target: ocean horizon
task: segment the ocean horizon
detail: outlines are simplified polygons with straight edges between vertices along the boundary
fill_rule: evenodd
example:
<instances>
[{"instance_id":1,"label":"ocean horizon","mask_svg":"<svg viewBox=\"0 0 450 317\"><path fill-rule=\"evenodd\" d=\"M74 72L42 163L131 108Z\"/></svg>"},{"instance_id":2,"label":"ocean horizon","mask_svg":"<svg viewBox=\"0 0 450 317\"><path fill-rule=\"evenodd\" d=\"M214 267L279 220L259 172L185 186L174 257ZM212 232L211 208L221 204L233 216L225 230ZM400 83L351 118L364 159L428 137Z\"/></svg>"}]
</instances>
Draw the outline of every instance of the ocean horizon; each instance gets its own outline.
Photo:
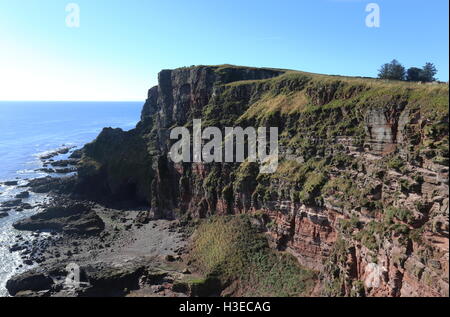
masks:
<instances>
[{"instance_id":1,"label":"ocean horizon","mask_svg":"<svg viewBox=\"0 0 450 317\"><path fill-rule=\"evenodd\" d=\"M3 167L0 171L0 181L16 178L29 177L30 171L38 167L39 163L37 156L41 153L53 150L64 145L79 147L93 140L104 127L120 128L127 130L134 128L139 119L142 106L144 102L134 101L0 101L0 158L2 158Z\"/></svg>"}]
</instances>

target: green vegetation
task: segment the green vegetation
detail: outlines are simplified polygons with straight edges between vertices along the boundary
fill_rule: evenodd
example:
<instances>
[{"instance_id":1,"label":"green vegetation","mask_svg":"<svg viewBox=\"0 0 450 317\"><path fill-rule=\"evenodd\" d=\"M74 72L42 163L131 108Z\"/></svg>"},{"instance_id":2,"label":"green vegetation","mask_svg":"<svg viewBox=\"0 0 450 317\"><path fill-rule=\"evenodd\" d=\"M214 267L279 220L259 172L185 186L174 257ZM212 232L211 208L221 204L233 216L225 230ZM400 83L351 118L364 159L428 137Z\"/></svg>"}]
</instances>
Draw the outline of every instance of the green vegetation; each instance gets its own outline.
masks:
<instances>
[{"instance_id":1,"label":"green vegetation","mask_svg":"<svg viewBox=\"0 0 450 317\"><path fill-rule=\"evenodd\" d=\"M290 160L291 161L286 160L281 162L276 172L276 173L270 175L270 180L281 180L289 184L288 189L285 193L284 198L291 199L295 201L310 205L318 205L322 204L322 189L328 180L327 173L329 169L328 164L326 159L319 160L311 159L308 162L302 163ZM257 187L262 193L264 188ZM270 192L270 187L265 190ZM258 178L258 182L262 180L262 178Z\"/></svg>"},{"instance_id":2,"label":"green vegetation","mask_svg":"<svg viewBox=\"0 0 450 317\"><path fill-rule=\"evenodd\" d=\"M333 196L337 201L336 203L340 205L340 207L350 210L354 208L364 207L373 212L381 209L381 202L377 201L371 201L366 197L370 194L371 188L367 187L363 188L359 188L356 182L352 179L351 175L344 173L341 176L333 178L327 182L323 188L322 192L324 196Z\"/></svg>"},{"instance_id":3,"label":"green vegetation","mask_svg":"<svg viewBox=\"0 0 450 317\"><path fill-rule=\"evenodd\" d=\"M341 226L344 233L352 235L357 240L361 242L365 246L372 251L377 252L381 243L384 238L389 238L393 236L400 237L404 243L407 239L411 239L416 242L421 242L421 231L416 229L411 230L408 224L411 224L414 220L414 215L410 210L392 207L389 207L385 209L382 222L372 221L367 224L360 230L356 234L352 228L350 220L343 221L345 225Z\"/></svg>"},{"instance_id":4,"label":"green vegetation","mask_svg":"<svg viewBox=\"0 0 450 317\"><path fill-rule=\"evenodd\" d=\"M239 192L247 190L253 190L256 185L256 180L259 173L259 167L257 163L245 161L239 165L239 168L235 171L234 176L235 176L235 180L233 184L234 189Z\"/></svg>"},{"instance_id":5,"label":"green vegetation","mask_svg":"<svg viewBox=\"0 0 450 317\"><path fill-rule=\"evenodd\" d=\"M177 292L185 293L189 292L190 296L195 297L202 297L219 296L221 288L220 280L214 277L202 278L187 276L180 280L175 281L173 286L173 290Z\"/></svg>"},{"instance_id":6,"label":"green vegetation","mask_svg":"<svg viewBox=\"0 0 450 317\"><path fill-rule=\"evenodd\" d=\"M351 235L355 229L359 229L361 225L361 224L358 217L354 216L353 216L349 219L341 219L339 222L340 231L345 235Z\"/></svg>"},{"instance_id":7,"label":"green vegetation","mask_svg":"<svg viewBox=\"0 0 450 317\"><path fill-rule=\"evenodd\" d=\"M354 237L370 250L374 252L378 251L381 240L385 234L385 228L383 224L375 221L371 221L365 226L363 230L359 231Z\"/></svg>"},{"instance_id":8,"label":"green vegetation","mask_svg":"<svg viewBox=\"0 0 450 317\"><path fill-rule=\"evenodd\" d=\"M395 170L400 171L400 169L404 166L405 162L400 157L396 156L392 158L387 162L387 167Z\"/></svg>"},{"instance_id":9,"label":"green vegetation","mask_svg":"<svg viewBox=\"0 0 450 317\"><path fill-rule=\"evenodd\" d=\"M421 69L414 67L408 69L407 74L406 80L410 81L414 81L431 82L436 80L435 75L437 74L437 70L433 63L426 63L424 67Z\"/></svg>"},{"instance_id":10,"label":"green vegetation","mask_svg":"<svg viewBox=\"0 0 450 317\"><path fill-rule=\"evenodd\" d=\"M346 281L345 273L341 271L340 266L345 266L345 262L347 261L349 244L341 237L339 237L333 247L330 254L329 258L325 261L323 270L320 277L324 278L323 283L322 295L326 297L336 297L345 296L344 288Z\"/></svg>"},{"instance_id":11,"label":"green vegetation","mask_svg":"<svg viewBox=\"0 0 450 317\"><path fill-rule=\"evenodd\" d=\"M379 71L378 77L381 79L397 80L402 81L404 80L412 82L419 82L417 81L426 82L431 82L436 80L435 75L437 74L437 70L433 63L426 63L422 69L415 67L411 67L406 71L404 67L398 61L394 59L389 63L382 65Z\"/></svg>"},{"instance_id":12,"label":"green vegetation","mask_svg":"<svg viewBox=\"0 0 450 317\"><path fill-rule=\"evenodd\" d=\"M414 219L414 215L410 210L406 209L391 207L389 207L385 210L384 215L384 220L386 224L393 224L394 222L394 218L395 218L405 223L409 224L413 222L415 218Z\"/></svg>"},{"instance_id":13,"label":"green vegetation","mask_svg":"<svg viewBox=\"0 0 450 317\"><path fill-rule=\"evenodd\" d=\"M246 296L300 296L310 294L315 282L315 274L301 267L292 255L273 251L269 248L266 238L255 231L250 222L249 216L225 216L221 217L213 217L200 224L194 236L193 248L191 254L193 261L208 278L216 278L220 280L223 287L237 285L234 294Z\"/></svg>"},{"instance_id":14,"label":"green vegetation","mask_svg":"<svg viewBox=\"0 0 450 317\"><path fill-rule=\"evenodd\" d=\"M389 63L382 65L379 71L378 77L381 79L398 80L404 80L406 72L405 69L398 61L394 59Z\"/></svg>"},{"instance_id":15,"label":"green vegetation","mask_svg":"<svg viewBox=\"0 0 450 317\"><path fill-rule=\"evenodd\" d=\"M327 180L326 176L322 173L313 172L308 175L308 177L306 181L303 185L299 196L300 200L306 204L312 204L317 201L317 199L321 194L321 189Z\"/></svg>"},{"instance_id":16,"label":"green vegetation","mask_svg":"<svg viewBox=\"0 0 450 317\"><path fill-rule=\"evenodd\" d=\"M365 297L365 289L364 282L359 280L355 280L357 281L353 281L352 288L350 296L353 297Z\"/></svg>"}]
</instances>

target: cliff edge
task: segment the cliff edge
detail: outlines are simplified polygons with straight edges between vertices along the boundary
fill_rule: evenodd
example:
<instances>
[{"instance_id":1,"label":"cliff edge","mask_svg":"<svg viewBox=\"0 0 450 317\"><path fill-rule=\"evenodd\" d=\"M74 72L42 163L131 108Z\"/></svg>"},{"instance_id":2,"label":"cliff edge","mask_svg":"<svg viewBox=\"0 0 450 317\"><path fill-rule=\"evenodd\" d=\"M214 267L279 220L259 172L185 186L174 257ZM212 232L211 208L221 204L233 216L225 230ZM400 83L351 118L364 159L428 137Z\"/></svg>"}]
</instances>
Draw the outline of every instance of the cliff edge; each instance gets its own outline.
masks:
<instances>
[{"instance_id":1,"label":"cliff edge","mask_svg":"<svg viewBox=\"0 0 450 317\"><path fill-rule=\"evenodd\" d=\"M295 71L222 65L218 66L197 66L159 72L158 86L151 88L142 111L141 120L133 130L126 132L119 129L105 128L96 140L84 147L78 174L77 193L106 201L129 201L147 205L149 209L139 216L139 221L166 218L189 220L219 215L252 214L275 248L293 254L302 266L321 272L319 294L325 296L448 296L449 231L448 212L448 84L421 84L313 74ZM177 126L190 126L193 119L202 119L204 126L279 127L280 163L274 174L260 174L255 163L191 163L175 164L167 157L172 142L169 138L170 128Z\"/></svg>"}]
</instances>

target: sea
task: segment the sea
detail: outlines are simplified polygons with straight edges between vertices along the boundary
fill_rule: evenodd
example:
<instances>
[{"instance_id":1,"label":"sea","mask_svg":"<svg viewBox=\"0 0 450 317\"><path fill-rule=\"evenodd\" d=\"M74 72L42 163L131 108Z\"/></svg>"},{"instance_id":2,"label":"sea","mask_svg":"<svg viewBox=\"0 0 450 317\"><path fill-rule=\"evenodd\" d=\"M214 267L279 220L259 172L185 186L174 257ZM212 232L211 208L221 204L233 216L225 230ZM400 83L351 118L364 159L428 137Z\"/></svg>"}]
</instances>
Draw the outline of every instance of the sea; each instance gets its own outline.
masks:
<instances>
[{"instance_id":1,"label":"sea","mask_svg":"<svg viewBox=\"0 0 450 317\"><path fill-rule=\"evenodd\" d=\"M42 168L42 163L39 157L46 154L65 147L80 148L85 144L94 140L104 127L121 128L126 131L134 128L139 119L143 102L15 102L0 101L0 199L0 203L13 199L16 195L25 189L19 187L25 184L31 179L49 175L35 170ZM25 211L10 211L8 216L0 219L0 296L8 296L5 286L8 279L13 275L31 268L22 263L20 252L11 253L9 249L17 237L21 236L25 240L30 240L34 238L32 233L20 232L11 227L13 223L40 211L38 208ZM34 205L47 199L45 195L33 194L28 198L22 201ZM17 186L9 186L1 185L4 181L18 181ZM53 159L62 159L63 155Z\"/></svg>"}]
</instances>

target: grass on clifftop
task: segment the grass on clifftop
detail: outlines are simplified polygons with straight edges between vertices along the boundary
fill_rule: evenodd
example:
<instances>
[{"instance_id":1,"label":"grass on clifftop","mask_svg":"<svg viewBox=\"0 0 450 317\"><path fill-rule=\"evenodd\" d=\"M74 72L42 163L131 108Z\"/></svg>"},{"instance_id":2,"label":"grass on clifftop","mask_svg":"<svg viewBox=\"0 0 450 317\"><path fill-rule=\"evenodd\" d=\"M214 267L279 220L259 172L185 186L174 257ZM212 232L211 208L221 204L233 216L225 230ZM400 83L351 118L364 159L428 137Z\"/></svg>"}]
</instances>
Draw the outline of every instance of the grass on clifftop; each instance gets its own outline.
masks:
<instances>
[{"instance_id":1,"label":"grass on clifftop","mask_svg":"<svg viewBox=\"0 0 450 317\"><path fill-rule=\"evenodd\" d=\"M270 249L266 238L252 227L249 216L223 216L221 217L213 217L200 224L194 236L193 248L191 256L198 268L207 275L217 277L227 289L225 292L234 296L306 296L310 294L315 284L315 275L312 271L302 268L294 257L287 253L276 252Z\"/></svg>"}]
</instances>

